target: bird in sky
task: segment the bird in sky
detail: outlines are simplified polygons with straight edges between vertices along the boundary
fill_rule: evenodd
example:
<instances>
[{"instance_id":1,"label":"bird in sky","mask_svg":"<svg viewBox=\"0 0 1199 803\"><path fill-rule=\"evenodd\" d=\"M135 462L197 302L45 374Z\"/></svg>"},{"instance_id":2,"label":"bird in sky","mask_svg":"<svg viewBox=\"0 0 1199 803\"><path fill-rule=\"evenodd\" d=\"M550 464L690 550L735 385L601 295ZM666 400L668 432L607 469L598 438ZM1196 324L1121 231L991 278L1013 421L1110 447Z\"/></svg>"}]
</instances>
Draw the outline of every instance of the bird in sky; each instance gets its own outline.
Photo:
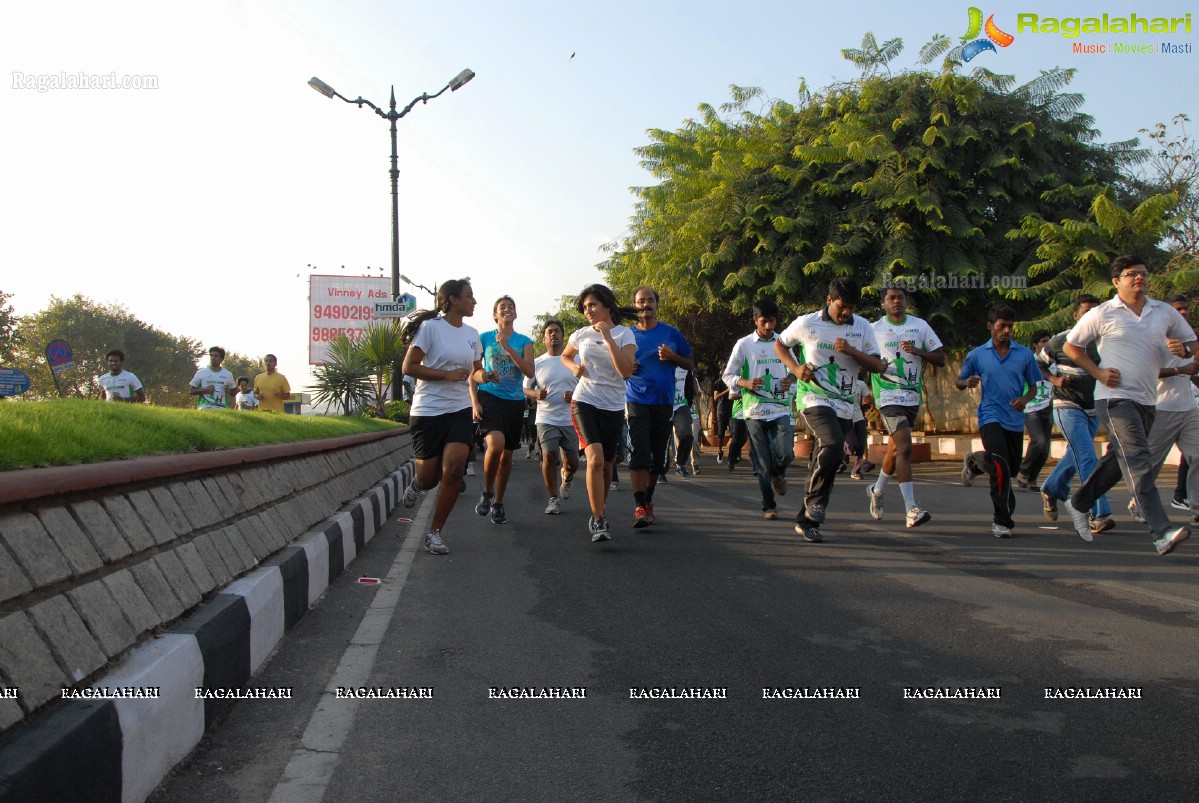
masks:
<instances>
[{"instance_id":1,"label":"bird in sky","mask_svg":"<svg viewBox=\"0 0 1199 803\"><path fill-rule=\"evenodd\" d=\"M575 57L576 53L574 52L572 52L572 53L569 59L568 58L568 63Z\"/></svg>"}]
</instances>

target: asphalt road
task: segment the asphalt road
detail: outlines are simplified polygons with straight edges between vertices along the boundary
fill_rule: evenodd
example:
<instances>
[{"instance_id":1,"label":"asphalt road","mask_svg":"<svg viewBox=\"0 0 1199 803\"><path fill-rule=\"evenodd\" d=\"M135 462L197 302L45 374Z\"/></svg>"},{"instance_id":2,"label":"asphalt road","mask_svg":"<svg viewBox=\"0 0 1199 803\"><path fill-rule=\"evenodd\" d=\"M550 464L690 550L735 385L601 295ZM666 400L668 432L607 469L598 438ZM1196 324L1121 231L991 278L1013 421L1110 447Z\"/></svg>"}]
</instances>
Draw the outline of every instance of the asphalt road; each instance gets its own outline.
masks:
<instances>
[{"instance_id":1,"label":"asphalt road","mask_svg":"<svg viewBox=\"0 0 1199 803\"><path fill-rule=\"evenodd\" d=\"M791 530L804 472L795 470L777 522L760 519L755 485L744 463L732 475L706 455L702 475L658 487L655 527L633 531L627 477L609 501L613 541L590 544L582 487L557 516L547 516L537 466L517 456L507 502L509 523L497 526L473 513L480 478L472 478L443 534L452 553L437 558L417 549L432 502L426 498L411 524L393 520L291 633L254 684L293 687L293 700L241 701L155 795L154 801L453 800L1194 800L1199 780L1194 730L1199 718L1199 537L1158 558L1145 531L1123 515L1117 528L1088 544L1042 519L1037 495L1021 494L1014 539L992 538L985 477L968 489L957 485L959 463L918 466L917 498L935 518L914 531L903 528L897 487L890 488L883 522L867 517L864 483L841 476L834 490L823 544L806 544ZM338 686L430 690L431 699L337 699L328 691ZM492 689L585 689L583 699L497 699ZM1047 699L1046 689L1121 689L1140 698ZM839 689L850 698L764 699L764 689ZM701 689L707 696L677 699L650 698L653 689ZM929 697L945 690L991 697ZM372 587L354 582L363 575L385 579ZM1117 492L1112 507L1122 512L1128 496Z\"/></svg>"}]
</instances>

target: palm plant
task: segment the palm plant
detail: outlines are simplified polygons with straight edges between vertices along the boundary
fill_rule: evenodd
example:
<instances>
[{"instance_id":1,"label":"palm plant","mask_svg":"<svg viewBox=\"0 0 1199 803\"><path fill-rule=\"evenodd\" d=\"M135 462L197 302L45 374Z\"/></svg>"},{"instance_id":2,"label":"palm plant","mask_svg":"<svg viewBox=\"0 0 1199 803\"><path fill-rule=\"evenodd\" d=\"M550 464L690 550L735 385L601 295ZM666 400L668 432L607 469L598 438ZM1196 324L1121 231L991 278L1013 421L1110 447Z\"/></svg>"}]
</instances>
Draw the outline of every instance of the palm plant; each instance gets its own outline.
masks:
<instances>
[{"instance_id":1,"label":"palm plant","mask_svg":"<svg viewBox=\"0 0 1199 803\"><path fill-rule=\"evenodd\" d=\"M340 335L329 344L327 362L314 370L314 384L307 389L313 394L313 404L317 406L335 406L344 415L349 415L371 404L371 389L370 380L372 368L358 347L344 335Z\"/></svg>"},{"instance_id":2,"label":"palm plant","mask_svg":"<svg viewBox=\"0 0 1199 803\"><path fill-rule=\"evenodd\" d=\"M394 320L384 320L369 324L366 328L363 337L355 344L355 348L367 365L374 380L374 404L377 414L382 415L385 401L384 394L384 387L390 385L395 372L395 367L401 364L406 348L401 339L401 330Z\"/></svg>"}]
</instances>

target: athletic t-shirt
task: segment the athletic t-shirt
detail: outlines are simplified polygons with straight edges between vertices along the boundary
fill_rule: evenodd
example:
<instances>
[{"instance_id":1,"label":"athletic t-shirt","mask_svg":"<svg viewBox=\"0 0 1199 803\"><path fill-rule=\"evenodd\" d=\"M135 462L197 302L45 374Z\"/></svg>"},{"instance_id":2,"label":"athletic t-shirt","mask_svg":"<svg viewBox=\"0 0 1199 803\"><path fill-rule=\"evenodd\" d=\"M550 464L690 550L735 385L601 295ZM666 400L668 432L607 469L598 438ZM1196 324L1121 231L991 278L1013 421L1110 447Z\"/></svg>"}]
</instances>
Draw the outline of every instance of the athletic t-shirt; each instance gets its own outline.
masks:
<instances>
[{"instance_id":1,"label":"athletic t-shirt","mask_svg":"<svg viewBox=\"0 0 1199 803\"><path fill-rule=\"evenodd\" d=\"M478 389L499 398L511 400L522 400L526 398L522 391L524 376L515 362L497 341L496 337L498 330L492 330L481 334L480 339L483 350L483 370L499 372L500 381L479 384ZM523 354L526 345L532 345L532 339L515 331L509 336L508 343L516 353Z\"/></svg>"},{"instance_id":2,"label":"athletic t-shirt","mask_svg":"<svg viewBox=\"0 0 1199 803\"><path fill-rule=\"evenodd\" d=\"M123 370L115 376L110 372L101 375L96 378L97 383L105 394L106 400L111 402L120 399L127 399L132 398L135 392L143 387L139 379L131 372Z\"/></svg>"},{"instance_id":3,"label":"athletic t-shirt","mask_svg":"<svg viewBox=\"0 0 1199 803\"><path fill-rule=\"evenodd\" d=\"M872 373L871 382L877 407L896 405L900 406L915 407L922 403L922 384L924 360L917 355L908 353L901 348L901 342L910 341L921 351L934 351L944 346L927 321L908 314L902 323L894 323L885 316L872 324L876 341L881 353L880 357L889 363L886 370L882 375Z\"/></svg>"},{"instance_id":4,"label":"athletic t-shirt","mask_svg":"<svg viewBox=\"0 0 1199 803\"><path fill-rule=\"evenodd\" d=\"M580 378L573 396L574 400L584 402L599 409L613 411L625 409L626 384L613 365L608 345L601 334L589 326L572 333L567 344L578 351L578 360L586 369L584 376ZM622 350L627 346L636 344L632 330L618 324L611 329L611 336L615 344Z\"/></svg>"},{"instance_id":5,"label":"athletic t-shirt","mask_svg":"<svg viewBox=\"0 0 1199 803\"><path fill-rule=\"evenodd\" d=\"M421 364L430 368L449 371L462 368L472 372L475 361L482 360L483 352L477 330L466 324L456 327L448 323L444 318L439 317L422 322L410 345L420 349L425 354ZM410 412L414 416L435 416L472 408L468 379L458 381L430 380L418 379Z\"/></svg>"},{"instance_id":6,"label":"athletic t-shirt","mask_svg":"<svg viewBox=\"0 0 1199 803\"><path fill-rule=\"evenodd\" d=\"M1069 408L1080 409L1090 414L1094 415L1094 395L1096 380L1086 371L1076 365L1063 349L1068 334L1068 330L1053 336L1036 356L1037 362L1052 371L1055 366L1058 375L1069 378L1064 387L1053 387L1053 407L1058 408ZM1085 351L1092 361L1099 365L1100 357L1095 343L1091 342L1086 346Z\"/></svg>"},{"instance_id":7,"label":"athletic t-shirt","mask_svg":"<svg viewBox=\"0 0 1199 803\"><path fill-rule=\"evenodd\" d=\"M238 392L235 397L235 405L237 409L255 409L260 406L259 401L252 391L246 392Z\"/></svg>"},{"instance_id":8,"label":"athletic t-shirt","mask_svg":"<svg viewBox=\"0 0 1199 803\"><path fill-rule=\"evenodd\" d=\"M761 339L756 331L736 341L724 372L724 381L731 387L738 387L741 394L741 417L747 419L772 420L789 415L791 395L790 388L782 389L782 382L787 379L787 371L773 348L777 335L772 334L769 339ZM760 377L763 381L762 389L755 391L736 384L739 379L753 380Z\"/></svg>"},{"instance_id":9,"label":"athletic t-shirt","mask_svg":"<svg viewBox=\"0 0 1199 803\"><path fill-rule=\"evenodd\" d=\"M646 330L631 328L637 346L635 358L637 362L637 372L626 381L626 401L635 403L651 405L669 405L673 402L676 363L661 360L658 355L658 346L669 345L679 356L690 357L692 353L690 346L676 328L659 322L653 328Z\"/></svg>"},{"instance_id":10,"label":"athletic t-shirt","mask_svg":"<svg viewBox=\"0 0 1199 803\"><path fill-rule=\"evenodd\" d=\"M546 398L537 401L536 420L538 424L557 426L571 426L572 422L569 403L564 399L564 392L569 390L573 393L579 381L569 369L563 365L559 356L554 356L547 353L536 358L534 362L534 377L524 379L524 387L532 389L546 388L548 392Z\"/></svg>"},{"instance_id":11,"label":"athletic t-shirt","mask_svg":"<svg viewBox=\"0 0 1199 803\"><path fill-rule=\"evenodd\" d=\"M827 313L827 308L800 317L793 321L779 337L785 346L798 348L800 362L811 365L815 370L810 382L799 382L803 408L822 406L832 408L839 418L852 419L853 382L861 367L849 354L836 351L835 340L842 337L854 348L864 353L879 357L879 351L873 329L867 320L855 315L849 324L837 324Z\"/></svg>"},{"instance_id":12,"label":"athletic t-shirt","mask_svg":"<svg viewBox=\"0 0 1199 803\"><path fill-rule=\"evenodd\" d=\"M862 379L855 379L854 384L854 393L855 399L852 420L856 422L865 420L865 414L862 409L862 400L864 396L869 394L870 389Z\"/></svg>"},{"instance_id":13,"label":"athletic t-shirt","mask_svg":"<svg viewBox=\"0 0 1199 803\"><path fill-rule=\"evenodd\" d=\"M197 409L226 409L228 393L237 387L232 374L228 369L222 368L218 371L213 371L210 366L204 366L197 371L190 383L191 387L199 388L213 386L214 390L212 394L202 394L197 397Z\"/></svg>"},{"instance_id":14,"label":"athletic t-shirt","mask_svg":"<svg viewBox=\"0 0 1199 803\"><path fill-rule=\"evenodd\" d=\"M273 395L277 390L291 396L290 384L284 375L276 371L273 375L265 372L256 376L253 383L253 390L261 395L260 404L261 411L268 412L284 412L284 399Z\"/></svg>"},{"instance_id":15,"label":"athletic t-shirt","mask_svg":"<svg viewBox=\"0 0 1199 803\"><path fill-rule=\"evenodd\" d=\"M1002 359L995 349L993 341L989 339L984 344L970 351L963 362L959 377L963 380L977 374L981 379L981 400L978 410L979 426L984 426L990 423L997 423L1009 431L1022 433L1024 429L1023 412L1011 407L1010 401L1024 395L1028 387L1042 380L1031 349L1017 343L1011 343L1008 353Z\"/></svg>"}]
</instances>

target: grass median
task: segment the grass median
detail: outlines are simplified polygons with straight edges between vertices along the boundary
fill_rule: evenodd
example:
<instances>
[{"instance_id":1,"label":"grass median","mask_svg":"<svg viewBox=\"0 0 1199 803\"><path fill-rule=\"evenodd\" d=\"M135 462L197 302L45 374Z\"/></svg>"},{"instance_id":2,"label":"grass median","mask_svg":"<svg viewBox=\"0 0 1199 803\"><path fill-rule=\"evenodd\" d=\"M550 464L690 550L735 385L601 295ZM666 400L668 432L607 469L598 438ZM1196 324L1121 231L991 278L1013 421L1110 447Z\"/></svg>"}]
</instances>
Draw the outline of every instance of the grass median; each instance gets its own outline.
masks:
<instances>
[{"instance_id":1,"label":"grass median","mask_svg":"<svg viewBox=\"0 0 1199 803\"><path fill-rule=\"evenodd\" d=\"M77 399L64 399L39 402L0 402L0 470L81 464L155 455L199 452L354 435L404 426L388 421L355 417L316 417L231 411L210 411L100 402Z\"/></svg>"}]
</instances>

